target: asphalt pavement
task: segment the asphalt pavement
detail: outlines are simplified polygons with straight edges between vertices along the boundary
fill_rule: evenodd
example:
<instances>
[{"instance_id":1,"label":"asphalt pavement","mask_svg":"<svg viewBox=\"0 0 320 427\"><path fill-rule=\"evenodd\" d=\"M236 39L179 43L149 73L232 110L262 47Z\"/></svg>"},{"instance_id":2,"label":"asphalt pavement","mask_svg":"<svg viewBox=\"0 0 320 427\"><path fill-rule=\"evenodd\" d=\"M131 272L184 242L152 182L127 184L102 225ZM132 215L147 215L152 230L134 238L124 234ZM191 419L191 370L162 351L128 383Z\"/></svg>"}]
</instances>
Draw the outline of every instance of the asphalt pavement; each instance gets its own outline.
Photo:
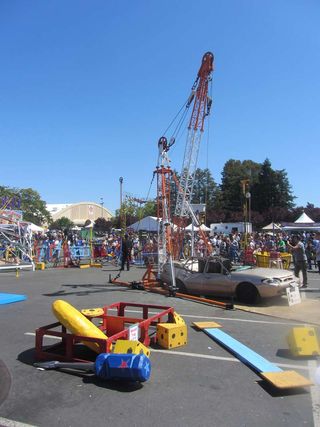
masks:
<instances>
[{"instance_id":1,"label":"asphalt pavement","mask_svg":"<svg viewBox=\"0 0 320 427\"><path fill-rule=\"evenodd\" d=\"M295 358L289 353L286 337L293 326L301 324L293 320L236 310L225 310L212 306L113 285L109 283L109 275L116 276L119 270L111 266L100 269L50 269L42 271L22 272L18 279L14 273L0 273L0 292L23 294L28 298L24 301L0 306L1 331L0 336L0 426L32 425L37 426L128 426L224 426L228 427L285 426L295 427L319 425L319 387L315 387L281 392L269 386L252 370L246 366L202 332L191 327L194 321L217 321L225 332L285 370L294 370L306 377L312 376L318 361L314 358ZM114 381L102 381L88 374L62 371L41 371L34 368L35 329L56 321L50 305L57 299L64 299L79 309L104 306L115 302L122 301L171 306L184 318L188 326L188 345L165 351L156 345L151 348L152 373L149 381L142 384L124 384ZM309 271L309 288L303 292L303 298L311 298L319 302L320 294L320 274ZM130 271L121 272L121 280L140 280L145 270L134 266Z\"/></svg>"}]
</instances>

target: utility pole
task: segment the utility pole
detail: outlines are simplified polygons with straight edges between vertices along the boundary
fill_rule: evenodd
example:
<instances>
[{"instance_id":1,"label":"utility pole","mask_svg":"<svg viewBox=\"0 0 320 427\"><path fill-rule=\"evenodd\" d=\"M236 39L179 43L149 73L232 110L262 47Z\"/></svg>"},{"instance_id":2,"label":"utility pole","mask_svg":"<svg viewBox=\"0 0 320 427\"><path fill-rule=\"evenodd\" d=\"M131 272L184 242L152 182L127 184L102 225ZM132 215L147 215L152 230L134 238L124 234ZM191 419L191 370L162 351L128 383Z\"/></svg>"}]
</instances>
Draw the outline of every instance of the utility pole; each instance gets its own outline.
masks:
<instances>
[{"instance_id":1,"label":"utility pole","mask_svg":"<svg viewBox=\"0 0 320 427\"><path fill-rule=\"evenodd\" d=\"M249 179L245 179L241 181L243 196L243 203L244 225L244 249L247 249L248 241L249 223L251 219L251 195L249 189L250 191L250 181Z\"/></svg>"},{"instance_id":2,"label":"utility pole","mask_svg":"<svg viewBox=\"0 0 320 427\"><path fill-rule=\"evenodd\" d=\"M120 188L120 222L121 234L124 235L125 230L126 226L125 221L125 216L123 210L123 177L121 177L119 178Z\"/></svg>"},{"instance_id":3,"label":"utility pole","mask_svg":"<svg viewBox=\"0 0 320 427\"><path fill-rule=\"evenodd\" d=\"M103 209L104 201L103 197L100 198L101 210L101 216L103 219Z\"/></svg>"}]
</instances>

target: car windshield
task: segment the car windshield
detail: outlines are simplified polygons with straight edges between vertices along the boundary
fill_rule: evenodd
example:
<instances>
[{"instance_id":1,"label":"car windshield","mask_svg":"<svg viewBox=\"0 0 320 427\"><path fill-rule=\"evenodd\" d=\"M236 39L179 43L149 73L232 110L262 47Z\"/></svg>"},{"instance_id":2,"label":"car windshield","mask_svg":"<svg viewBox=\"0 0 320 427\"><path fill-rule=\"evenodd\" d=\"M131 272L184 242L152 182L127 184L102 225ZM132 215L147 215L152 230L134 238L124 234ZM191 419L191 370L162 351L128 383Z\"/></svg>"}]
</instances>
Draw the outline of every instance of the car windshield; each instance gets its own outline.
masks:
<instances>
[{"instance_id":1,"label":"car windshield","mask_svg":"<svg viewBox=\"0 0 320 427\"><path fill-rule=\"evenodd\" d=\"M233 266L231 271L235 272L236 271L242 271L247 270L251 269L249 270L253 269L253 266L249 266L243 265L245 266Z\"/></svg>"},{"instance_id":2,"label":"car windshield","mask_svg":"<svg viewBox=\"0 0 320 427\"><path fill-rule=\"evenodd\" d=\"M218 257L214 257L206 259L207 258L193 258L191 257L181 264L184 268L191 272L196 273L203 273L206 271L207 273L226 274L226 272L235 272L247 270L250 270L254 268L253 266L233 266L229 259L222 258Z\"/></svg>"}]
</instances>

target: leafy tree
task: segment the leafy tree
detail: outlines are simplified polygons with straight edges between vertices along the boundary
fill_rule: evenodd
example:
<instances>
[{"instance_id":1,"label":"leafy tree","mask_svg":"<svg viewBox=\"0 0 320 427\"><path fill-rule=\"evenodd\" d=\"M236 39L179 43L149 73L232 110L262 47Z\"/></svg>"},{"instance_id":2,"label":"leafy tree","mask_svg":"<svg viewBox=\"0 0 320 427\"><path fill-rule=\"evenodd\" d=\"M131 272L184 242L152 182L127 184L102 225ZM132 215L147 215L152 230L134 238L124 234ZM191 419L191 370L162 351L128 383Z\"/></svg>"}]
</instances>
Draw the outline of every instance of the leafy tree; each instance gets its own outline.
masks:
<instances>
[{"instance_id":1,"label":"leafy tree","mask_svg":"<svg viewBox=\"0 0 320 427\"><path fill-rule=\"evenodd\" d=\"M267 158L262 165L258 178L258 180L254 185L252 189L252 205L256 211L261 213L268 212L268 220L276 220L275 216L277 212L279 213L281 209L290 210L293 206L294 195L293 197L291 189L287 176L287 173L283 170L272 170L271 163Z\"/></svg>"},{"instance_id":2,"label":"leafy tree","mask_svg":"<svg viewBox=\"0 0 320 427\"><path fill-rule=\"evenodd\" d=\"M142 216L140 217L152 216L156 216L157 214L157 205L156 200L150 200L149 202L148 200L142 209Z\"/></svg>"},{"instance_id":3,"label":"leafy tree","mask_svg":"<svg viewBox=\"0 0 320 427\"><path fill-rule=\"evenodd\" d=\"M222 173L221 192L221 203L223 209L231 213L243 211L243 194L241 181L245 179L250 179L250 185L254 184L257 180L258 175L261 165L250 160L246 160L242 162L238 160L231 159L225 163Z\"/></svg>"},{"instance_id":4,"label":"leafy tree","mask_svg":"<svg viewBox=\"0 0 320 427\"><path fill-rule=\"evenodd\" d=\"M74 224L69 218L65 217L62 217L52 222L49 227L52 230L67 230L71 229L74 225Z\"/></svg>"},{"instance_id":5,"label":"leafy tree","mask_svg":"<svg viewBox=\"0 0 320 427\"><path fill-rule=\"evenodd\" d=\"M95 220L94 229L95 231L100 232L108 232L111 228L112 227L112 223L111 221L107 221L104 217L100 217Z\"/></svg>"},{"instance_id":6,"label":"leafy tree","mask_svg":"<svg viewBox=\"0 0 320 427\"><path fill-rule=\"evenodd\" d=\"M46 210L46 204L41 198L38 192L30 188L22 189L0 186L0 197L6 196L19 198L21 202L21 209L23 212L23 219L38 225L40 225L45 222L49 223L51 219L50 213Z\"/></svg>"},{"instance_id":7,"label":"leafy tree","mask_svg":"<svg viewBox=\"0 0 320 427\"><path fill-rule=\"evenodd\" d=\"M209 169L202 169L198 168L195 173L195 178L194 182L192 199L192 203L205 203L206 205L207 212L215 207L219 191L217 184L215 182Z\"/></svg>"}]
</instances>

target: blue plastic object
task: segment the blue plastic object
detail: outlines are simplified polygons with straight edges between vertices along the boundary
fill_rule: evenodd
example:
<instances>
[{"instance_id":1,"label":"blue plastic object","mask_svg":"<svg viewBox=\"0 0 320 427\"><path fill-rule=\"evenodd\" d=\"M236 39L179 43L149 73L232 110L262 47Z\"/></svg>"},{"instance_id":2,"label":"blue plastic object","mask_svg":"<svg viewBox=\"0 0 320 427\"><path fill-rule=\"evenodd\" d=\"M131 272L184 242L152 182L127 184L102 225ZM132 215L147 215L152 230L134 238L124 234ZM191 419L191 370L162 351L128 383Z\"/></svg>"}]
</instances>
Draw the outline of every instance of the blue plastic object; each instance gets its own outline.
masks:
<instances>
[{"instance_id":1,"label":"blue plastic object","mask_svg":"<svg viewBox=\"0 0 320 427\"><path fill-rule=\"evenodd\" d=\"M281 372L282 370L277 366L261 356L229 335L225 333L218 328L207 328L203 330L211 337L219 343L237 356L241 361L250 366L257 372Z\"/></svg>"},{"instance_id":2,"label":"blue plastic object","mask_svg":"<svg viewBox=\"0 0 320 427\"><path fill-rule=\"evenodd\" d=\"M96 359L95 364L95 374L102 379L123 379L135 381L144 382L150 378L151 370L151 364L149 358L143 354L120 354L100 353Z\"/></svg>"},{"instance_id":3,"label":"blue plastic object","mask_svg":"<svg viewBox=\"0 0 320 427\"><path fill-rule=\"evenodd\" d=\"M27 299L28 298L24 295L14 294L4 293L0 293L0 305L5 304L7 304L22 301Z\"/></svg>"}]
</instances>

